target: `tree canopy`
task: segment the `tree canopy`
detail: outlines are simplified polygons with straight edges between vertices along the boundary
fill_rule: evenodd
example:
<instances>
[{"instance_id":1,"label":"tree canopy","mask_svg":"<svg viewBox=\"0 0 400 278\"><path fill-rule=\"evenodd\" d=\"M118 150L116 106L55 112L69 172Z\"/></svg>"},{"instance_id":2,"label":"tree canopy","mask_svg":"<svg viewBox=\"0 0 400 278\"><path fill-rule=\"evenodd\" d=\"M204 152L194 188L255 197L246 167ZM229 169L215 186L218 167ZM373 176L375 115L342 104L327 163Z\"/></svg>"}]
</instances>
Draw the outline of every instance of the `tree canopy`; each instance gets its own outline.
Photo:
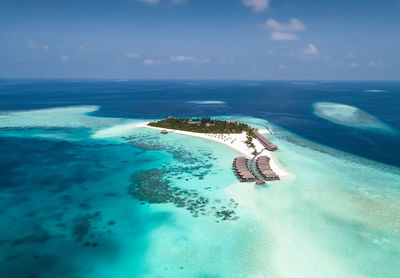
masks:
<instances>
[{"instance_id":1,"label":"tree canopy","mask_svg":"<svg viewBox=\"0 0 400 278\"><path fill-rule=\"evenodd\" d=\"M149 123L148 125L151 126L162 128L180 130L201 133L215 133L221 134L238 133L247 132L247 134L252 134L252 129L248 124L241 123L234 121L218 120L205 117L205 118L192 119L184 118L171 118L173 117Z\"/></svg>"}]
</instances>

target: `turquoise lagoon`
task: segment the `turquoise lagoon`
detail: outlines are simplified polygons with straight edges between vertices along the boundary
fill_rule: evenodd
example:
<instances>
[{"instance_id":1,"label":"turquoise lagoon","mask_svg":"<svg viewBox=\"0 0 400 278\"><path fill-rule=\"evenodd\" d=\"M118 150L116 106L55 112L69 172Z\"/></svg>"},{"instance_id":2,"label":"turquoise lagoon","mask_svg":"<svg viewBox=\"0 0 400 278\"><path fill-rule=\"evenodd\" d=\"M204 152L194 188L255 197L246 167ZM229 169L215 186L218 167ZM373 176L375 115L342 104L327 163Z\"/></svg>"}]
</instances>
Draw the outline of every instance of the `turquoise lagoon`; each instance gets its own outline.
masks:
<instances>
[{"instance_id":1,"label":"turquoise lagoon","mask_svg":"<svg viewBox=\"0 0 400 278\"><path fill-rule=\"evenodd\" d=\"M16 112L5 112L0 115L2 166L0 205L0 271L8 277L274 277L397 277L400 272L400 169L361 158L308 141L277 126L271 126L274 133L269 138L281 148L274 154L280 165L293 175L278 182L272 182L263 187L257 187L252 183L238 183L231 169L232 159L240 154L227 147L211 141L173 134L163 135L157 131L134 126L144 120L97 117L89 115L98 107L81 106ZM250 117L235 117L256 126L272 125L265 120Z\"/></svg>"}]
</instances>

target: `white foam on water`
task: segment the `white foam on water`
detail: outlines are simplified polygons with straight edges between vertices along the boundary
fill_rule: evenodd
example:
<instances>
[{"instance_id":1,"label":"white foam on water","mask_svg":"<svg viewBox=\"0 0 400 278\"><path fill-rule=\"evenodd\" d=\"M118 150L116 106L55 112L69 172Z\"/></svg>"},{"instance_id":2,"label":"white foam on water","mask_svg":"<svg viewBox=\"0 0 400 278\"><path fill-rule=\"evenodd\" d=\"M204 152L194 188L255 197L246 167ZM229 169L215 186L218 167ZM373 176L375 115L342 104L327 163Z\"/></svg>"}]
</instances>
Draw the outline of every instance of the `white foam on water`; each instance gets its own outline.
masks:
<instances>
[{"instance_id":1,"label":"white foam on water","mask_svg":"<svg viewBox=\"0 0 400 278\"><path fill-rule=\"evenodd\" d=\"M370 89L362 91L365 92L374 93L387 92L386 90L374 89Z\"/></svg>"},{"instance_id":2,"label":"white foam on water","mask_svg":"<svg viewBox=\"0 0 400 278\"><path fill-rule=\"evenodd\" d=\"M313 113L317 116L324 119L337 124L361 129L367 129L379 131L384 132L396 132L396 130L381 121L372 115L354 106L344 104L327 102L317 102L313 104Z\"/></svg>"},{"instance_id":3,"label":"white foam on water","mask_svg":"<svg viewBox=\"0 0 400 278\"><path fill-rule=\"evenodd\" d=\"M189 101L187 102L193 104L206 105L217 105L226 104L226 102L225 101L211 100L205 100L201 101Z\"/></svg>"}]
</instances>

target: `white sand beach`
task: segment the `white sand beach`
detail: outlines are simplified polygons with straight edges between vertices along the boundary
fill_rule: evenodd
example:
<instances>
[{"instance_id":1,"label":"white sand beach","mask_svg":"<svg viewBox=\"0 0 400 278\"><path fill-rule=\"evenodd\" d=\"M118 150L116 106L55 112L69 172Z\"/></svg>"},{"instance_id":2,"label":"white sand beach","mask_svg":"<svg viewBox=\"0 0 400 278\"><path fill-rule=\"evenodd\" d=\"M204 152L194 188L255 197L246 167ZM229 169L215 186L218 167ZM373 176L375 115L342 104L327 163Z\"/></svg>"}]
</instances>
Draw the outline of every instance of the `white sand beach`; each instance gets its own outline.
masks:
<instances>
[{"instance_id":1,"label":"white sand beach","mask_svg":"<svg viewBox=\"0 0 400 278\"><path fill-rule=\"evenodd\" d=\"M150 126L147 124L150 122L145 122L140 124L136 124L135 127L141 127L153 129L158 130L165 130L171 133L201 138L209 140L223 144L237 151L242 154L248 158L253 158L252 152L255 150L250 148L244 143L247 140L245 132L238 134L221 134L199 133L161 128ZM272 170L281 177L293 177L293 175L282 168L279 164L276 158L272 155L270 151L266 150L258 140L253 141L256 151L261 155L265 155L270 157L270 165ZM262 134L271 134L267 129L258 131Z\"/></svg>"},{"instance_id":2,"label":"white sand beach","mask_svg":"<svg viewBox=\"0 0 400 278\"><path fill-rule=\"evenodd\" d=\"M223 144L235 150L248 158L252 158L254 149L250 148L244 143L246 140L246 133L244 132L240 134L221 134L199 133L177 130L154 127L148 125L149 122L134 122L132 123L122 124L99 130L90 137L98 139L122 136L134 128L147 128L161 131L162 130L166 130L170 133L201 138ZM293 177L293 175L285 170L279 164L277 160L271 152L265 149L257 139L253 141L256 151L262 155L270 156L270 165L272 170L281 177ZM271 134L268 129L258 130L262 134Z\"/></svg>"}]
</instances>

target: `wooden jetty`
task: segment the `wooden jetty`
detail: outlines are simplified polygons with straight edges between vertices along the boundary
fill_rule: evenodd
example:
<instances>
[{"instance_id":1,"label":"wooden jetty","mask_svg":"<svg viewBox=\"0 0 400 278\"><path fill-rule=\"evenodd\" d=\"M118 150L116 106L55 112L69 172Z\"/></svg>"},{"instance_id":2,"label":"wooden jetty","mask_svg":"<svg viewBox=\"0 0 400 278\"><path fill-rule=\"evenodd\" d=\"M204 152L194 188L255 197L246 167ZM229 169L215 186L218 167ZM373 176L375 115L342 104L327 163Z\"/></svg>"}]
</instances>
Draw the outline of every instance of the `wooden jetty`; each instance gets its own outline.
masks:
<instances>
[{"instance_id":1,"label":"wooden jetty","mask_svg":"<svg viewBox=\"0 0 400 278\"><path fill-rule=\"evenodd\" d=\"M262 145L269 151L273 151L279 148L278 147L278 146L274 144L267 139L255 129L252 131L255 136Z\"/></svg>"},{"instance_id":2,"label":"wooden jetty","mask_svg":"<svg viewBox=\"0 0 400 278\"><path fill-rule=\"evenodd\" d=\"M253 175L254 174L250 172L248 163L249 163L248 159L247 159L244 157L238 157L234 159L232 166L235 174L241 182L250 182L255 181L258 179Z\"/></svg>"}]
</instances>

